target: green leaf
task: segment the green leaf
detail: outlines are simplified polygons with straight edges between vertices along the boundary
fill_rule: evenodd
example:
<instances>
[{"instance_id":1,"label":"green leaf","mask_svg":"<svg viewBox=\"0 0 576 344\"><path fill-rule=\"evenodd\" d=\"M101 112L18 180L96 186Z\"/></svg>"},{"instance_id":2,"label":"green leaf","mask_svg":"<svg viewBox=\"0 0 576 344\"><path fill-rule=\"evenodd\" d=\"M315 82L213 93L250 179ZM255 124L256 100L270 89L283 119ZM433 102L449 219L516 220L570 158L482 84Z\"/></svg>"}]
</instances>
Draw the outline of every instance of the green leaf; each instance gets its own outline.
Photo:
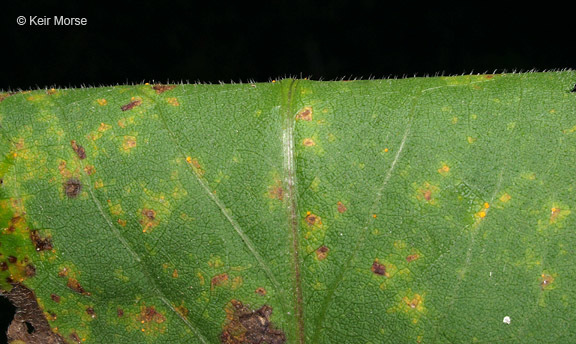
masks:
<instances>
[{"instance_id":1,"label":"green leaf","mask_svg":"<svg viewBox=\"0 0 576 344\"><path fill-rule=\"evenodd\" d=\"M568 342L576 340L572 325L576 319L575 219L576 117L575 71L360 81L320 82L290 79L264 84L208 85L146 85L80 89L56 89L0 94L0 196L0 288L19 309L8 333L14 343L384 343L517 343Z\"/></svg>"}]
</instances>

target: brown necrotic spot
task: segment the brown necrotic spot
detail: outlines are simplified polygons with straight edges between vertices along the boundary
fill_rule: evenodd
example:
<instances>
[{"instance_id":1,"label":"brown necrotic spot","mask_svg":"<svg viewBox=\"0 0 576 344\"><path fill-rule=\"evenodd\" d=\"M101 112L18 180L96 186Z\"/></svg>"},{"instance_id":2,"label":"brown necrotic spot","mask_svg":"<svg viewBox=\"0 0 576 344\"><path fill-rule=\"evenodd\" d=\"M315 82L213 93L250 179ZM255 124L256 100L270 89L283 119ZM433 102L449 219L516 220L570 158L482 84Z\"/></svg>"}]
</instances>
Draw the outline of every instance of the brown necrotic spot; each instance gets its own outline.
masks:
<instances>
[{"instance_id":1,"label":"brown necrotic spot","mask_svg":"<svg viewBox=\"0 0 576 344\"><path fill-rule=\"evenodd\" d=\"M52 293L50 296L53 301L57 303L60 303L61 297L59 295Z\"/></svg>"},{"instance_id":2,"label":"brown necrotic spot","mask_svg":"<svg viewBox=\"0 0 576 344\"><path fill-rule=\"evenodd\" d=\"M413 255L409 255L406 257L406 261L409 263L416 260L420 258L421 257L417 254L411 254Z\"/></svg>"},{"instance_id":3,"label":"brown necrotic spot","mask_svg":"<svg viewBox=\"0 0 576 344\"><path fill-rule=\"evenodd\" d=\"M7 271L9 268L8 264L5 262L0 262L0 271Z\"/></svg>"},{"instance_id":4,"label":"brown necrotic spot","mask_svg":"<svg viewBox=\"0 0 576 344\"><path fill-rule=\"evenodd\" d=\"M213 277L211 280L211 288L212 288L223 285L227 283L228 283L229 278L228 274L224 273L223 273Z\"/></svg>"},{"instance_id":5,"label":"brown necrotic spot","mask_svg":"<svg viewBox=\"0 0 576 344\"><path fill-rule=\"evenodd\" d=\"M324 245L320 247L315 251L317 259L320 261L321 261L327 258L328 253L330 249L326 246L324 246Z\"/></svg>"},{"instance_id":6,"label":"brown necrotic spot","mask_svg":"<svg viewBox=\"0 0 576 344\"><path fill-rule=\"evenodd\" d=\"M157 84L152 86L152 87L156 92L156 94L160 94L167 91L174 89L177 86L175 85L167 85Z\"/></svg>"},{"instance_id":7,"label":"brown necrotic spot","mask_svg":"<svg viewBox=\"0 0 576 344\"><path fill-rule=\"evenodd\" d=\"M385 265L381 264L377 261L375 260L372 265L371 270L374 274L384 276L386 275L386 269Z\"/></svg>"},{"instance_id":8,"label":"brown necrotic spot","mask_svg":"<svg viewBox=\"0 0 576 344\"><path fill-rule=\"evenodd\" d=\"M86 155L85 150L80 144L79 146L75 140L72 140L71 142L71 146L74 151L78 157L78 158L82 160L86 158Z\"/></svg>"},{"instance_id":9,"label":"brown necrotic spot","mask_svg":"<svg viewBox=\"0 0 576 344\"><path fill-rule=\"evenodd\" d=\"M256 294L263 296L267 294L267 293L266 289L262 287L258 287L255 291Z\"/></svg>"},{"instance_id":10,"label":"brown necrotic spot","mask_svg":"<svg viewBox=\"0 0 576 344\"><path fill-rule=\"evenodd\" d=\"M124 316L124 312L122 308L117 308L117 315L118 317L122 317Z\"/></svg>"},{"instance_id":11,"label":"brown necrotic spot","mask_svg":"<svg viewBox=\"0 0 576 344\"><path fill-rule=\"evenodd\" d=\"M36 269L34 265L30 264L27 264L25 268L25 273L27 277L34 277L36 274Z\"/></svg>"},{"instance_id":12,"label":"brown necrotic spot","mask_svg":"<svg viewBox=\"0 0 576 344\"><path fill-rule=\"evenodd\" d=\"M143 209L142 214L143 215L148 219L152 221L156 218L156 212L152 209Z\"/></svg>"},{"instance_id":13,"label":"brown necrotic spot","mask_svg":"<svg viewBox=\"0 0 576 344\"><path fill-rule=\"evenodd\" d=\"M8 259L9 263L15 264L17 262L17 258L14 256L9 256Z\"/></svg>"},{"instance_id":14,"label":"brown necrotic spot","mask_svg":"<svg viewBox=\"0 0 576 344\"><path fill-rule=\"evenodd\" d=\"M153 322L158 323L162 323L166 320L165 316L157 311L154 306L146 306L148 307L143 307L140 314L140 318L141 322L146 323Z\"/></svg>"},{"instance_id":15,"label":"brown necrotic spot","mask_svg":"<svg viewBox=\"0 0 576 344\"><path fill-rule=\"evenodd\" d=\"M81 183L78 179L74 178L69 178L63 185L65 194L70 198L76 198L80 193L82 188L82 184Z\"/></svg>"},{"instance_id":16,"label":"brown necrotic spot","mask_svg":"<svg viewBox=\"0 0 576 344\"><path fill-rule=\"evenodd\" d=\"M143 232L147 232L152 228L158 225L159 222L156 218L157 215L154 209L143 209L141 213L141 218L140 223L143 227Z\"/></svg>"},{"instance_id":17,"label":"brown necrotic spot","mask_svg":"<svg viewBox=\"0 0 576 344\"><path fill-rule=\"evenodd\" d=\"M16 308L16 312L12 321L7 331L7 337L9 342L14 343L39 344L64 344L65 340L59 335L53 332L42 310L38 304L34 292L20 284L15 284L10 292L6 294L8 298Z\"/></svg>"},{"instance_id":18,"label":"brown necrotic spot","mask_svg":"<svg viewBox=\"0 0 576 344\"><path fill-rule=\"evenodd\" d=\"M317 215L310 213L308 213L305 219L307 224L310 226L316 225L317 224L321 224L321 220L320 219Z\"/></svg>"},{"instance_id":19,"label":"brown necrotic spot","mask_svg":"<svg viewBox=\"0 0 576 344\"><path fill-rule=\"evenodd\" d=\"M94 308L92 307L87 307L86 310L86 312L90 317L95 318L96 318L96 314Z\"/></svg>"},{"instance_id":20,"label":"brown necrotic spot","mask_svg":"<svg viewBox=\"0 0 576 344\"><path fill-rule=\"evenodd\" d=\"M121 106L121 110L124 111L128 111L134 108L135 107L140 106L142 102L141 100L134 100L129 103L125 105Z\"/></svg>"},{"instance_id":21,"label":"brown necrotic spot","mask_svg":"<svg viewBox=\"0 0 576 344\"><path fill-rule=\"evenodd\" d=\"M85 290L82 286L78 281L77 279L73 278L68 278L67 285L67 287L76 292L83 295L87 295L87 296L91 295L90 293L85 291Z\"/></svg>"},{"instance_id":22,"label":"brown necrotic spot","mask_svg":"<svg viewBox=\"0 0 576 344\"><path fill-rule=\"evenodd\" d=\"M243 343L254 344L264 343L273 344L281 344L286 342L286 336L284 332L276 328L270 321L270 317L273 311L271 307L267 305L263 305L260 309L254 311L247 306L243 305L240 301L232 300L226 310L227 316L227 320L220 337L221 343L230 344L239 344Z\"/></svg>"},{"instance_id":23,"label":"brown necrotic spot","mask_svg":"<svg viewBox=\"0 0 576 344\"><path fill-rule=\"evenodd\" d=\"M44 238L40 237L40 236L37 230L33 230L31 231L30 232L30 238L38 252L43 251L50 250L54 249L51 241L51 237L46 237Z\"/></svg>"},{"instance_id":24,"label":"brown necrotic spot","mask_svg":"<svg viewBox=\"0 0 576 344\"><path fill-rule=\"evenodd\" d=\"M337 205L337 209L339 213L343 213L347 211L347 209L345 205L341 202L338 202Z\"/></svg>"},{"instance_id":25,"label":"brown necrotic spot","mask_svg":"<svg viewBox=\"0 0 576 344\"><path fill-rule=\"evenodd\" d=\"M306 107L300 111L296 116L297 121L298 120L311 121L312 119L312 108L310 107Z\"/></svg>"},{"instance_id":26,"label":"brown necrotic spot","mask_svg":"<svg viewBox=\"0 0 576 344\"><path fill-rule=\"evenodd\" d=\"M282 201L284 196L284 190L280 184L281 183L278 183L274 186L269 188L269 194L270 198L278 199L278 200Z\"/></svg>"}]
</instances>

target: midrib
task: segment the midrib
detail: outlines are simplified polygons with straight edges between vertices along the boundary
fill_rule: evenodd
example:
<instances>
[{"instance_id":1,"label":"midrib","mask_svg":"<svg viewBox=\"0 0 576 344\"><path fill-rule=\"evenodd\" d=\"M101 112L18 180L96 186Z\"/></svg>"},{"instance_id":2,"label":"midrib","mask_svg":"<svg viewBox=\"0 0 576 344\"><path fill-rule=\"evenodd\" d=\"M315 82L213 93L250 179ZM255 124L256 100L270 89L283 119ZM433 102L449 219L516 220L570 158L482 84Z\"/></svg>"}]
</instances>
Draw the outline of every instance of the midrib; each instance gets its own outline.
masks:
<instances>
[{"instance_id":1,"label":"midrib","mask_svg":"<svg viewBox=\"0 0 576 344\"><path fill-rule=\"evenodd\" d=\"M283 183L285 191L285 200L287 207L291 239L290 251L292 260L293 288L294 296L294 310L296 325L296 342L301 344L305 343L304 321L303 298L300 264L299 249L299 214L297 204L297 187L296 172L294 155L295 103L294 99L297 92L299 80L287 79L282 82L282 93L283 123L282 134L283 156Z\"/></svg>"}]
</instances>

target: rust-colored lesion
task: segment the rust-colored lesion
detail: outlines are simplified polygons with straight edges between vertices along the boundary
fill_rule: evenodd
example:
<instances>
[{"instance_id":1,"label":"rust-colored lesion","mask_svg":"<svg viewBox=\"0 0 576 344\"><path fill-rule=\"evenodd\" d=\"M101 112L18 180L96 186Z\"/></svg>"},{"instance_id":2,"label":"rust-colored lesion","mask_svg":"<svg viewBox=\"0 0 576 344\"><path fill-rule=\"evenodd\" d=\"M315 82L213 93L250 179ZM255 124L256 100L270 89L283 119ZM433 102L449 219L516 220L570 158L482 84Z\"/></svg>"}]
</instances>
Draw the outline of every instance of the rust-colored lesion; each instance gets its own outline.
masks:
<instances>
[{"instance_id":1,"label":"rust-colored lesion","mask_svg":"<svg viewBox=\"0 0 576 344\"><path fill-rule=\"evenodd\" d=\"M152 85L152 89L157 93L155 94L160 94L173 89L177 86L175 85L156 84L154 85Z\"/></svg>"},{"instance_id":2,"label":"rust-colored lesion","mask_svg":"<svg viewBox=\"0 0 576 344\"><path fill-rule=\"evenodd\" d=\"M310 212L307 212L307 216L305 218L307 225L312 226L321 225L322 223L321 218L317 215Z\"/></svg>"},{"instance_id":3,"label":"rust-colored lesion","mask_svg":"<svg viewBox=\"0 0 576 344\"><path fill-rule=\"evenodd\" d=\"M142 324L143 323L150 323L152 322L160 324L166 321L166 318L162 313L158 312L154 306L142 306L139 318Z\"/></svg>"},{"instance_id":4,"label":"rust-colored lesion","mask_svg":"<svg viewBox=\"0 0 576 344\"><path fill-rule=\"evenodd\" d=\"M229 281L229 276L227 273L223 273L221 274L215 275L211 280L211 289L220 286L227 284Z\"/></svg>"},{"instance_id":5,"label":"rust-colored lesion","mask_svg":"<svg viewBox=\"0 0 576 344\"><path fill-rule=\"evenodd\" d=\"M226 306L226 320L220 338L220 342L224 344L258 344L262 343L275 344L281 344L286 342L286 334L281 330L276 328L269 320L273 310L271 306L265 305L256 310L252 310L248 306L237 300L233 300Z\"/></svg>"},{"instance_id":6,"label":"rust-colored lesion","mask_svg":"<svg viewBox=\"0 0 576 344\"><path fill-rule=\"evenodd\" d=\"M304 107L303 109L299 111L295 118L297 120L312 121L313 111L311 107Z\"/></svg>"},{"instance_id":7,"label":"rust-colored lesion","mask_svg":"<svg viewBox=\"0 0 576 344\"><path fill-rule=\"evenodd\" d=\"M67 281L67 287L76 292L83 295L89 296L92 294L91 293L86 291L76 278L70 277L69 277Z\"/></svg>"},{"instance_id":8,"label":"rust-colored lesion","mask_svg":"<svg viewBox=\"0 0 576 344\"><path fill-rule=\"evenodd\" d=\"M341 202L337 202L337 211L342 214L343 213L347 211L347 207Z\"/></svg>"},{"instance_id":9,"label":"rust-colored lesion","mask_svg":"<svg viewBox=\"0 0 576 344\"><path fill-rule=\"evenodd\" d=\"M12 343L41 344L62 344L66 343L63 337L52 331L48 321L38 303L34 292L22 284L14 283L10 292L4 294L16 308L16 312L13 319L8 328L7 333L8 341Z\"/></svg>"},{"instance_id":10,"label":"rust-colored lesion","mask_svg":"<svg viewBox=\"0 0 576 344\"><path fill-rule=\"evenodd\" d=\"M268 188L268 193L270 198L276 199L280 201L283 201L285 192L281 181L277 180L276 183Z\"/></svg>"},{"instance_id":11,"label":"rust-colored lesion","mask_svg":"<svg viewBox=\"0 0 576 344\"><path fill-rule=\"evenodd\" d=\"M136 107L141 105L142 104L142 100L138 99L133 99L132 101L120 107L122 111L127 111L131 110Z\"/></svg>"},{"instance_id":12,"label":"rust-colored lesion","mask_svg":"<svg viewBox=\"0 0 576 344\"><path fill-rule=\"evenodd\" d=\"M150 208L144 208L141 213L141 217L140 222L143 228L142 231L146 233L147 232L148 232L159 224L159 220L157 218L157 214L155 210Z\"/></svg>"},{"instance_id":13,"label":"rust-colored lesion","mask_svg":"<svg viewBox=\"0 0 576 344\"><path fill-rule=\"evenodd\" d=\"M416 260L420 258L420 255L418 254L413 254L406 256L406 261L409 263Z\"/></svg>"}]
</instances>

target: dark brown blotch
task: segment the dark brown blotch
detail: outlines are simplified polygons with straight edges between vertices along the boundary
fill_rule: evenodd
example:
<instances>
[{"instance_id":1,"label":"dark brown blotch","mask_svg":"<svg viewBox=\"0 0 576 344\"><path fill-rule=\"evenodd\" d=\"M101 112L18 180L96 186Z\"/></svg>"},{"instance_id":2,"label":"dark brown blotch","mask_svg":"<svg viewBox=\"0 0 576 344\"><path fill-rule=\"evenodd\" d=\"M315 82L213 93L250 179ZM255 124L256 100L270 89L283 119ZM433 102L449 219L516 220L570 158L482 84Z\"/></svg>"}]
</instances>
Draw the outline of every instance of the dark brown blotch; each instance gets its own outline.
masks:
<instances>
[{"instance_id":1,"label":"dark brown blotch","mask_svg":"<svg viewBox=\"0 0 576 344\"><path fill-rule=\"evenodd\" d=\"M381 264L377 261L375 260L372 265L371 270L374 274L382 276L385 276L386 274L386 269L385 265Z\"/></svg>"},{"instance_id":2,"label":"dark brown blotch","mask_svg":"<svg viewBox=\"0 0 576 344\"><path fill-rule=\"evenodd\" d=\"M40 344L63 344L67 342L59 335L52 331L44 312L40 307L33 291L21 284L16 283L10 292L4 294L16 308L16 312L12 321L9 326L6 334L8 342L15 343ZM53 316L48 313L51 318Z\"/></svg>"},{"instance_id":3,"label":"dark brown blotch","mask_svg":"<svg viewBox=\"0 0 576 344\"><path fill-rule=\"evenodd\" d=\"M8 262L0 262L0 271L6 271L10 268L9 267L7 263Z\"/></svg>"},{"instance_id":4,"label":"dark brown blotch","mask_svg":"<svg viewBox=\"0 0 576 344\"><path fill-rule=\"evenodd\" d=\"M321 261L327 258L328 253L330 250L328 247L323 245L324 246L319 247L315 252L318 260Z\"/></svg>"},{"instance_id":5,"label":"dark brown blotch","mask_svg":"<svg viewBox=\"0 0 576 344\"><path fill-rule=\"evenodd\" d=\"M86 155L85 150L83 147L83 146L76 144L78 143L74 140L72 140L71 143L72 148L78 157L78 158L82 160L86 158Z\"/></svg>"},{"instance_id":6,"label":"dark brown blotch","mask_svg":"<svg viewBox=\"0 0 576 344\"><path fill-rule=\"evenodd\" d=\"M311 213L308 213L305 219L307 224L310 226L317 225L315 224L320 224L321 222L320 218L316 215Z\"/></svg>"},{"instance_id":7,"label":"dark brown blotch","mask_svg":"<svg viewBox=\"0 0 576 344\"><path fill-rule=\"evenodd\" d=\"M117 308L117 316L119 317L123 317L124 315L124 310L121 308Z\"/></svg>"},{"instance_id":8,"label":"dark brown blotch","mask_svg":"<svg viewBox=\"0 0 576 344\"><path fill-rule=\"evenodd\" d=\"M59 295L52 293L50 296L53 301L57 303L60 303L61 299L61 297Z\"/></svg>"},{"instance_id":9,"label":"dark brown blotch","mask_svg":"<svg viewBox=\"0 0 576 344\"><path fill-rule=\"evenodd\" d=\"M15 264L17 262L17 258L14 256L9 256L8 258L8 262L12 264Z\"/></svg>"},{"instance_id":10,"label":"dark brown blotch","mask_svg":"<svg viewBox=\"0 0 576 344\"><path fill-rule=\"evenodd\" d=\"M240 301L232 300L231 305L227 310L227 321L221 334L220 339L221 343L231 344L244 343L255 344L259 343L278 344L282 344L286 342L286 336L284 332L276 328L270 321L270 317L273 311L271 307L267 305L263 305L260 309L254 311L247 306L243 305Z\"/></svg>"},{"instance_id":11,"label":"dark brown blotch","mask_svg":"<svg viewBox=\"0 0 576 344\"><path fill-rule=\"evenodd\" d=\"M167 91L174 89L177 86L175 85L167 85L157 84L152 86L152 87L156 92L156 94L160 94Z\"/></svg>"},{"instance_id":12,"label":"dark brown blotch","mask_svg":"<svg viewBox=\"0 0 576 344\"><path fill-rule=\"evenodd\" d=\"M125 105L121 106L121 110L124 111L128 111L134 108L135 107L140 106L142 102L141 100L135 100Z\"/></svg>"},{"instance_id":13,"label":"dark brown blotch","mask_svg":"<svg viewBox=\"0 0 576 344\"><path fill-rule=\"evenodd\" d=\"M63 185L65 194L70 198L76 198L80 193L82 189L82 185L80 181L78 179L74 178L69 178Z\"/></svg>"},{"instance_id":14,"label":"dark brown blotch","mask_svg":"<svg viewBox=\"0 0 576 344\"><path fill-rule=\"evenodd\" d=\"M267 294L267 293L266 289L262 287L258 287L255 291L256 294L263 296Z\"/></svg>"},{"instance_id":15,"label":"dark brown blotch","mask_svg":"<svg viewBox=\"0 0 576 344\"><path fill-rule=\"evenodd\" d=\"M155 220L156 216L156 212L152 209L143 209L142 211L142 215L143 215L148 219L151 221Z\"/></svg>"},{"instance_id":16,"label":"dark brown blotch","mask_svg":"<svg viewBox=\"0 0 576 344\"><path fill-rule=\"evenodd\" d=\"M46 237L44 238L40 237L40 236L37 230L32 230L30 233L30 238L38 252L43 251L50 250L54 249L51 241L51 237Z\"/></svg>"},{"instance_id":17,"label":"dark brown blotch","mask_svg":"<svg viewBox=\"0 0 576 344\"><path fill-rule=\"evenodd\" d=\"M94 308L92 307L87 307L86 310L86 312L90 317L95 318L96 318L96 314Z\"/></svg>"}]
</instances>

